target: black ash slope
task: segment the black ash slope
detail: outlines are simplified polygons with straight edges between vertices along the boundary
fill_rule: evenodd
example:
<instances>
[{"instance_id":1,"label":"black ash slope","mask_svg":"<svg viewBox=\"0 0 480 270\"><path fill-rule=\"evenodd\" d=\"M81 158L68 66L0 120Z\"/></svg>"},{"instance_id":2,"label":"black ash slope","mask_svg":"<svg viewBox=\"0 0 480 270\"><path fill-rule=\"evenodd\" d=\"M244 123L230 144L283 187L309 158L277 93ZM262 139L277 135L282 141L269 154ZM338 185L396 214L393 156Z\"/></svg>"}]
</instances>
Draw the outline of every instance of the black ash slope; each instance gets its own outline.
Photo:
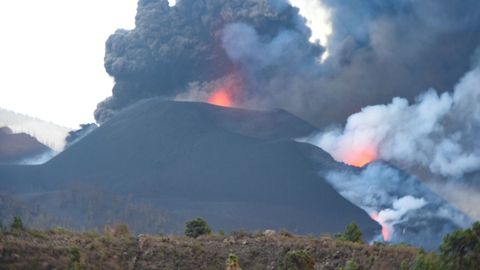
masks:
<instances>
[{"instance_id":1,"label":"black ash slope","mask_svg":"<svg viewBox=\"0 0 480 270\"><path fill-rule=\"evenodd\" d=\"M32 202L43 207L54 220L70 220L69 226L84 228L96 226L105 221L105 216L98 212L111 207L105 200L116 200L119 207L140 207L147 216L157 210L164 212L162 230L179 232L183 230L183 221L200 216L205 218L217 229L232 230L241 228L248 229L284 228L299 233L330 233L342 231L347 224L355 220L370 236L380 227L365 213L342 197L318 175L318 159L322 160L326 170L338 165L325 152L309 145L298 143L292 139L312 133L314 127L284 111L264 112L218 107L207 104L174 102L152 99L140 102L126 109L43 166L33 168L11 167L0 168L0 188L19 200ZM109 213L108 220L123 220L132 224L137 231L159 232L159 223L143 224L135 214L126 214L119 209L119 214ZM100 206L90 208L84 205L92 201ZM316 155L315 164L310 158Z\"/></svg>"}]
</instances>

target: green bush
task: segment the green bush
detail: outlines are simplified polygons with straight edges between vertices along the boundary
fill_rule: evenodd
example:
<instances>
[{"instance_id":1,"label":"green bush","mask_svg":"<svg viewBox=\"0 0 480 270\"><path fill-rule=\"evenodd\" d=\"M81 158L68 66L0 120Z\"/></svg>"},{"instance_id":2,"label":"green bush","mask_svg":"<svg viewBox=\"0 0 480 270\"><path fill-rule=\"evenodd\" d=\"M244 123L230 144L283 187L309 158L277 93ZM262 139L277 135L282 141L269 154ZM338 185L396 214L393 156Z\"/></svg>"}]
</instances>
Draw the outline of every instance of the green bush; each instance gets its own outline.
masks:
<instances>
[{"instance_id":1,"label":"green bush","mask_svg":"<svg viewBox=\"0 0 480 270\"><path fill-rule=\"evenodd\" d=\"M80 261L80 257L81 257L79 249L76 247L72 247L69 249L70 257L71 261L74 263L79 263Z\"/></svg>"},{"instance_id":2,"label":"green bush","mask_svg":"<svg viewBox=\"0 0 480 270\"><path fill-rule=\"evenodd\" d=\"M336 236L337 238L342 240L354 242L358 243L362 243L362 233L360 229L356 223L350 223L346 228L344 233Z\"/></svg>"},{"instance_id":3,"label":"green bush","mask_svg":"<svg viewBox=\"0 0 480 270\"><path fill-rule=\"evenodd\" d=\"M346 265L346 266L339 269L344 270L357 270L359 269L359 265L354 261L356 260L349 260Z\"/></svg>"},{"instance_id":4,"label":"green bush","mask_svg":"<svg viewBox=\"0 0 480 270\"><path fill-rule=\"evenodd\" d=\"M202 235L207 235L211 233L211 230L209 226L206 221L200 218L197 218L197 219L189 221L186 224L185 235L189 237L196 238Z\"/></svg>"},{"instance_id":5,"label":"green bush","mask_svg":"<svg viewBox=\"0 0 480 270\"><path fill-rule=\"evenodd\" d=\"M413 270L438 270L442 269L439 262L438 257L433 253L426 253L422 251L420 251L410 269Z\"/></svg>"},{"instance_id":6,"label":"green bush","mask_svg":"<svg viewBox=\"0 0 480 270\"><path fill-rule=\"evenodd\" d=\"M69 250L70 257L71 263L69 270L83 270L84 268L80 262L81 256L79 249L76 247L71 247Z\"/></svg>"},{"instance_id":7,"label":"green bush","mask_svg":"<svg viewBox=\"0 0 480 270\"><path fill-rule=\"evenodd\" d=\"M20 218L21 217L15 216L12 223L10 227L11 227L12 230L22 231L25 230L22 219Z\"/></svg>"},{"instance_id":8,"label":"green bush","mask_svg":"<svg viewBox=\"0 0 480 270\"><path fill-rule=\"evenodd\" d=\"M6 229L2 221L0 219L0 233L2 233L6 231Z\"/></svg>"},{"instance_id":9,"label":"green bush","mask_svg":"<svg viewBox=\"0 0 480 270\"><path fill-rule=\"evenodd\" d=\"M315 263L312 257L304 250L292 250L294 251L290 251L285 255L284 259L281 270L314 270L314 267Z\"/></svg>"},{"instance_id":10,"label":"green bush","mask_svg":"<svg viewBox=\"0 0 480 270\"><path fill-rule=\"evenodd\" d=\"M477 269L480 265L480 222L475 222L472 227L464 230L460 230L446 236L442 244L439 249L442 266L442 269L463 269L467 270L472 269Z\"/></svg>"},{"instance_id":11,"label":"green bush","mask_svg":"<svg viewBox=\"0 0 480 270\"><path fill-rule=\"evenodd\" d=\"M226 264L226 270L242 270L240 266L239 261L236 255L231 253L230 253L227 259Z\"/></svg>"}]
</instances>

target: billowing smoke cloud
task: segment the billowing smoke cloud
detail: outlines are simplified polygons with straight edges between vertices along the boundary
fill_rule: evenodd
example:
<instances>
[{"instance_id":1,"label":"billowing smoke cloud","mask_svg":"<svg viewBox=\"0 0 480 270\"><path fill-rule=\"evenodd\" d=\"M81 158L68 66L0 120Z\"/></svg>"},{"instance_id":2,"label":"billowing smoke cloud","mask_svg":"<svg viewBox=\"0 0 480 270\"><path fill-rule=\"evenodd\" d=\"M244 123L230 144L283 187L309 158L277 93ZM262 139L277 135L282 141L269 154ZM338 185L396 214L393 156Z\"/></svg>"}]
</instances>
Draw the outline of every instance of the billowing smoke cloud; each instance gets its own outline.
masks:
<instances>
[{"instance_id":1,"label":"billowing smoke cloud","mask_svg":"<svg viewBox=\"0 0 480 270\"><path fill-rule=\"evenodd\" d=\"M480 40L480 36L475 34L480 25L480 2L473 0L462 1L453 7L448 0L402 1L343 1L323 0L321 5L312 0L297 0L292 2L303 8L302 15L311 16L304 8L309 7L326 17L309 23L316 34L321 27L331 27L332 33L324 43L330 55L326 61L319 62L325 51L318 43L312 42L315 38L296 8L292 8L286 0L229 0L178 0L175 6L170 6L166 0L140 0L135 29L131 31L119 30L108 39L105 66L108 73L114 77L116 82L112 97L99 104L96 114L97 121L103 122L117 111L140 99L155 96L203 101L214 89L207 87L232 77L241 78L240 89L231 90L237 95L236 105L264 109L278 107L286 109L318 125L342 122L350 115L366 105L388 102L392 97L399 96L412 100L419 93L432 86L441 93L451 89L460 76L468 70ZM327 26L319 26L323 20Z\"/></svg>"},{"instance_id":2,"label":"billowing smoke cloud","mask_svg":"<svg viewBox=\"0 0 480 270\"><path fill-rule=\"evenodd\" d=\"M311 32L305 25L297 10L288 5L286 1L258 0L210 0L204 1L180 0L171 8L166 0L141 0L139 3L135 29L131 31L119 30L107 40L105 63L106 71L115 78L113 96L100 104L95 114L98 121L103 122L118 110L140 99L155 96L174 97L187 91L188 84L217 81L234 73L245 73L245 79L250 75L246 68L238 65L244 62L232 60L222 46L222 37L228 38L230 32L231 41L241 48L249 42L255 42L255 45L274 43L280 45L279 49L296 47L301 56L292 58L293 52L288 54L290 59L314 59L320 55L323 50L320 46L307 42ZM273 62L265 58L261 65L268 65L256 69L263 71L265 79L272 77L280 66L270 64ZM245 35L233 41L232 31ZM246 82L245 90L254 89L250 82ZM245 92L243 99L247 99L251 92ZM239 56L252 56L254 53L245 53ZM270 55L275 56L282 52L278 51ZM247 36L249 40L241 40ZM283 63L288 63L285 57ZM293 44L284 44L289 41ZM225 28L231 29L225 32Z\"/></svg>"},{"instance_id":3,"label":"billowing smoke cloud","mask_svg":"<svg viewBox=\"0 0 480 270\"><path fill-rule=\"evenodd\" d=\"M445 179L452 181L462 181L465 175L476 172L480 170L480 146L477 141L477 135L480 131L480 108L477 104L480 100L480 69L476 68L461 79L452 93L439 94L434 90L430 90L419 96L414 104L409 104L407 100L402 98L394 98L391 104L370 106L348 118L345 128L331 130L312 137L308 141L330 152L335 159L356 165L351 160L362 159L366 152L371 152L370 160L379 159L392 162L410 171L418 174L426 180ZM452 192L431 183L434 188L455 202L460 197L447 194ZM464 208L470 204L462 202L457 204L476 218L480 218L478 210L473 211ZM474 177L470 182L478 186L478 181Z\"/></svg>"},{"instance_id":4,"label":"billowing smoke cloud","mask_svg":"<svg viewBox=\"0 0 480 270\"><path fill-rule=\"evenodd\" d=\"M448 93L439 94L435 91L431 90L419 96L414 104L409 104L407 100L402 98L394 98L391 104L370 106L348 118L345 128L332 130L312 138L311 142L330 152L338 161L346 160L350 154L360 151L357 149L373 148L377 158L388 161L393 161L409 168L416 167L420 165L429 169L432 173L447 177L461 178L464 174L480 169L480 146L476 141L476 136L480 131L480 108L477 103L480 99L480 69L474 69L461 80L452 94Z\"/></svg>"},{"instance_id":5,"label":"billowing smoke cloud","mask_svg":"<svg viewBox=\"0 0 480 270\"><path fill-rule=\"evenodd\" d=\"M363 209L383 226L382 235L376 240L385 240L398 243L405 242L429 248L435 248L442 240L442 236L453 231L470 225L472 221L466 216L430 190L417 179L386 164L379 162L371 164L362 170L353 170L341 172L336 171L326 173L326 180L346 198Z\"/></svg>"}]
</instances>

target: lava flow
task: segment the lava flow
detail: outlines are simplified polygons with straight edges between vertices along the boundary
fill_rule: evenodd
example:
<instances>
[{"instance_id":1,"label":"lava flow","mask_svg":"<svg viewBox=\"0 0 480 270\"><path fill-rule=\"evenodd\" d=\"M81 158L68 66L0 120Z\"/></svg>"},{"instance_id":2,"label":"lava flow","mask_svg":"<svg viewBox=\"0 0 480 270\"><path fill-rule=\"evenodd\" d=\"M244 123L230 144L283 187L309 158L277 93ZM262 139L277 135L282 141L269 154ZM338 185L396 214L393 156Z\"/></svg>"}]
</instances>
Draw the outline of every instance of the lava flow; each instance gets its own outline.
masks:
<instances>
[{"instance_id":1,"label":"lava flow","mask_svg":"<svg viewBox=\"0 0 480 270\"><path fill-rule=\"evenodd\" d=\"M371 146L367 146L369 147L364 147L360 149L356 149L347 153L347 154L343 160L346 164L357 167L363 167L377 158L377 154L375 148Z\"/></svg>"},{"instance_id":2,"label":"lava flow","mask_svg":"<svg viewBox=\"0 0 480 270\"><path fill-rule=\"evenodd\" d=\"M232 107L233 105L233 101L230 95L226 89L221 89L216 91L209 97L208 102L208 103L219 106L226 107Z\"/></svg>"},{"instance_id":3,"label":"lava flow","mask_svg":"<svg viewBox=\"0 0 480 270\"><path fill-rule=\"evenodd\" d=\"M390 238L391 234L387 224L382 220L381 220L379 215L377 212L373 212L370 217L382 226L382 236L384 241L388 241Z\"/></svg>"}]
</instances>

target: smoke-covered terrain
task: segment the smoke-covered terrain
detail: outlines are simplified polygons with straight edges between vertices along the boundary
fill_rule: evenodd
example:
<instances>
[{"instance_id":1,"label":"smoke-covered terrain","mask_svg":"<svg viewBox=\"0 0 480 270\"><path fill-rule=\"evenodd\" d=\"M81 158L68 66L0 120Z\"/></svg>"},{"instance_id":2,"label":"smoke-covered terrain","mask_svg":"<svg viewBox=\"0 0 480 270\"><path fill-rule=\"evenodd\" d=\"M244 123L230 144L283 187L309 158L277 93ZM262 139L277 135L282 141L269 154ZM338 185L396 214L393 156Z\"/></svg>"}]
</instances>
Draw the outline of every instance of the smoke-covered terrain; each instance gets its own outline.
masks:
<instances>
[{"instance_id":1,"label":"smoke-covered terrain","mask_svg":"<svg viewBox=\"0 0 480 270\"><path fill-rule=\"evenodd\" d=\"M472 220L435 193L430 190L417 179L387 164L377 162L369 165L362 170L342 171L331 171L326 173L326 180L346 198L363 209L382 225L382 234L378 239L396 243L408 242L432 249L436 248L441 242L441 237L459 228L467 227L472 224Z\"/></svg>"}]
</instances>

